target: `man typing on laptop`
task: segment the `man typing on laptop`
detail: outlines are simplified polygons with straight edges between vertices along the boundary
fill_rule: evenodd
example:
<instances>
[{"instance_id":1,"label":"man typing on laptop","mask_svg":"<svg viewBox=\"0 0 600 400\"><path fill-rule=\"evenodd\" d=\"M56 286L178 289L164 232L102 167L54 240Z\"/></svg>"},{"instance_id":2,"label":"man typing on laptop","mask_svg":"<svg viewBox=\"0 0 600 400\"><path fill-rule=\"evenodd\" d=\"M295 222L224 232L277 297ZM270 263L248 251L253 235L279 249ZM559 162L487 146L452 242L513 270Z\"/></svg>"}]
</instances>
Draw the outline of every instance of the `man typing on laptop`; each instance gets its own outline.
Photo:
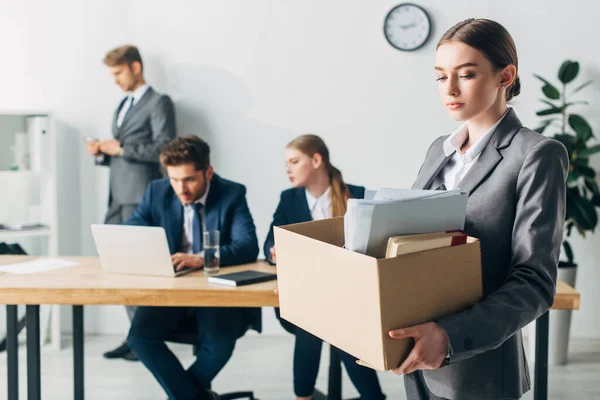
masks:
<instances>
[{"instance_id":1,"label":"man typing on laptop","mask_svg":"<svg viewBox=\"0 0 600 400\"><path fill-rule=\"evenodd\" d=\"M150 183L139 206L131 218L126 221L126 225L159 226L165 229L174 267L179 270L183 268L201 269L204 265L202 251L202 230L220 230L220 266L235 265L255 261L259 250L255 228L246 200L246 190L243 185L224 179L215 174L210 163L210 149L207 143L195 136L183 136L175 139L166 145L160 154L160 162L167 169L168 179L157 180ZM248 327L260 319L260 309L203 307L140 307L134 316L128 338L129 345L162 386L170 400L202 400L215 398L209 390L211 381L224 366L232 354L236 340L244 334ZM195 318L200 338L195 362L186 370L165 344L166 338L177 329L181 321L187 318Z\"/></svg>"}]
</instances>

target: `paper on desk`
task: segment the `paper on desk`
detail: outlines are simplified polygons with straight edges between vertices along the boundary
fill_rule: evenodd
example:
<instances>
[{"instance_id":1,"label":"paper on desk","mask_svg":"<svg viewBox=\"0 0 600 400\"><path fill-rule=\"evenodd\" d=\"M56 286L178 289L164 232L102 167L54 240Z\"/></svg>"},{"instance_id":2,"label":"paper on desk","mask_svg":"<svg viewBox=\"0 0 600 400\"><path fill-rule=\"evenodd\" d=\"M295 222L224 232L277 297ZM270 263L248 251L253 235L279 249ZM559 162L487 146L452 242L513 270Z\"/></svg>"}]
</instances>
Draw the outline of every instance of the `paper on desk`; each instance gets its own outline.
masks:
<instances>
[{"instance_id":1,"label":"paper on desk","mask_svg":"<svg viewBox=\"0 0 600 400\"><path fill-rule=\"evenodd\" d=\"M372 195L374 200L356 199L349 199L344 221L345 235L345 248L349 250L380 258L384 257L389 237L400 235L428 233L464 229L468 194L462 193L458 190L448 191L414 190L402 189L383 189Z\"/></svg>"},{"instance_id":2,"label":"paper on desk","mask_svg":"<svg viewBox=\"0 0 600 400\"><path fill-rule=\"evenodd\" d=\"M71 261L51 258L44 258L42 259L37 259L20 263L10 264L0 266L0 272L4 272L18 274L30 274L49 271L57 269L77 266L80 263Z\"/></svg>"}]
</instances>

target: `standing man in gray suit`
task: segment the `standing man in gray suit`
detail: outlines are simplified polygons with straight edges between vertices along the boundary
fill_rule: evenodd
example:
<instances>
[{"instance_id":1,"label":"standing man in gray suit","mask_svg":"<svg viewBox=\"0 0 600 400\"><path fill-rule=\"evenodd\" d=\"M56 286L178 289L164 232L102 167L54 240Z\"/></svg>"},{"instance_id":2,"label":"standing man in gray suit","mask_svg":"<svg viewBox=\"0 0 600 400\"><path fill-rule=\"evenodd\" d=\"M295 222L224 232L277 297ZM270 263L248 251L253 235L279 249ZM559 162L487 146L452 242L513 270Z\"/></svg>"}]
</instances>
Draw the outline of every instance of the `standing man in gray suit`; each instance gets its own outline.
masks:
<instances>
[{"instance_id":1,"label":"standing man in gray suit","mask_svg":"<svg viewBox=\"0 0 600 400\"><path fill-rule=\"evenodd\" d=\"M105 224L121 224L131 216L137 207L150 181L162 178L159 160L159 155L164 145L173 139L176 134L174 106L169 96L157 93L146 83L143 73L143 65L139 50L134 46L128 45L109 51L103 60L117 84L127 95L121 101L114 114L112 122L113 139L98 141L89 141L87 145L88 152L96 157L96 164L110 167L110 186L108 210L105 219ZM138 360L125 341L121 346L104 354L105 358L122 358L133 361ZM127 311L130 320L132 320L136 307L128 306Z\"/></svg>"},{"instance_id":2,"label":"standing man in gray suit","mask_svg":"<svg viewBox=\"0 0 600 400\"><path fill-rule=\"evenodd\" d=\"M415 345L407 358L394 372L405 375L405 388L409 400L519 400L531 385L521 334L522 328L548 311L554 300L558 260L563 236L568 156L563 144L524 127L513 109L506 104L520 92L516 47L509 33L498 22L482 19L460 22L446 32L438 44L435 69L439 94L451 117L465 123L452 134L436 139L429 149L414 186L418 189L460 189L469 193L465 229L468 234L480 239L481 249L483 296L480 302L465 310L432 322L390 331L391 338L413 338Z\"/></svg>"}]
</instances>

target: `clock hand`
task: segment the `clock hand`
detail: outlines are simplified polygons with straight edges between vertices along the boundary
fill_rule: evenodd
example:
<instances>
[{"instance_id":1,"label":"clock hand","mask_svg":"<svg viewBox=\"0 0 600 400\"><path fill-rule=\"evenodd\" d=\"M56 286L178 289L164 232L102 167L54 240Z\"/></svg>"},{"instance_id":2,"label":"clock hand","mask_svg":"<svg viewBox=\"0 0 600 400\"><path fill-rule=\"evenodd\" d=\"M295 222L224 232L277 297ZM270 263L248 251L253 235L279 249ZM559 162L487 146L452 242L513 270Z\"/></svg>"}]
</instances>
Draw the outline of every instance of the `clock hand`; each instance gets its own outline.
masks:
<instances>
[{"instance_id":1,"label":"clock hand","mask_svg":"<svg viewBox=\"0 0 600 400\"><path fill-rule=\"evenodd\" d=\"M402 28L403 29L407 29L412 28L417 26L416 22L411 24L407 25L400 25L398 26Z\"/></svg>"}]
</instances>

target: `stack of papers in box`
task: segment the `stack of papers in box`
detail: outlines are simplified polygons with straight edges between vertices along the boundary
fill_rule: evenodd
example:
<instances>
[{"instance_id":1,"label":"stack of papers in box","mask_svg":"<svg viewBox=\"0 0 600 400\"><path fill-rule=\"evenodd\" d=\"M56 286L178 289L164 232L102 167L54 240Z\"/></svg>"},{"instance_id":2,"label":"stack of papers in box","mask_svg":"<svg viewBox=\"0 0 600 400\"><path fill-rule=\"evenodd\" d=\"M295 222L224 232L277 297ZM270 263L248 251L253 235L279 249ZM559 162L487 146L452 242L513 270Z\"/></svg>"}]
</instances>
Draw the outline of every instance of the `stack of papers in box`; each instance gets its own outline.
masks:
<instances>
[{"instance_id":1,"label":"stack of papers in box","mask_svg":"<svg viewBox=\"0 0 600 400\"><path fill-rule=\"evenodd\" d=\"M457 190L444 191L426 190L398 189L385 188L377 191L368 191L363 199L349 199L346 213L344 217L345 245L346 249L378 258L385 258L387 245L390 237L395 236L459 230L463 230L465 223L468 193Z\"/></svg>"}]
</instances>

